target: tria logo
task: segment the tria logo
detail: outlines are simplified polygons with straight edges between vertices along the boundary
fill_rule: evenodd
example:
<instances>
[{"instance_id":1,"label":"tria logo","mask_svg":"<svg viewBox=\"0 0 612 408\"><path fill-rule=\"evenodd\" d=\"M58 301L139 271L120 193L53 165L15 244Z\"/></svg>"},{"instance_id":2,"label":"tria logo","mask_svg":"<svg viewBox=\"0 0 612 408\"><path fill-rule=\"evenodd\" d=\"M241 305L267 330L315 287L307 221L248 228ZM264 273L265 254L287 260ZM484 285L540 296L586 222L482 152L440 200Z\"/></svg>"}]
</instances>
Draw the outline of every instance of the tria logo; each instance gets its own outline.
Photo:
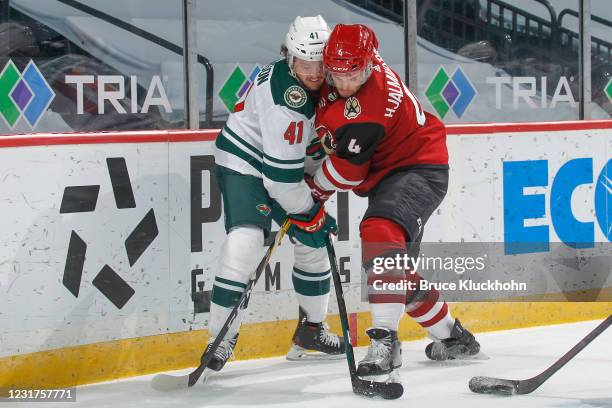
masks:
<instances>
[{"instance_id":1,"label":"tria logo","mask_svg":"<svg viewBox=\"0 0 612 408\"><path fill-rule=\"evenodd\" d=\"M456 68L451 77L444 68L441 65L430 83L426 88L425 95L440 117L443 118L451 108L454 112L457 118L461 118L477 94L476 90L469 79L460 67Z\"/></svg>"},{"instance_id":2,"label":"tria logo","mask_svg":"<svg viewBox=\"0 0 612 408\"><path fill-rule=\"evenodd\" d=\"M138 105L138 78L133 75L128 79L122 75L65 75L65 84L75 85L76 89L76 101L77 114L81 115L85 113L85 87L95 90L97 93L97 114L105 114L105 102L109 102L115 111L120 114L132 113L148 113L151 106L155 105L163 107L166 113L172 112L172 108L163 85L161 77L157 75L153 75L150 80L144 100L140 109ZM127 106L126 100L128 96L125 91L129 86L130 92L129 97L131 106ZM95 113L88 109L88 113L92 114Z\"/></svg>"},{"instance_id":3,"label":"tria logo","mask_svg":"<svg viewBox=\"0 0 612 408\"><path fill-rule=\"evenodd\" d=\"M22 116L30 127L34 129L53 100L56 95L49 85L32 59L21 73L12 60L9 60L0 73L0 115L9 128L12 130Z\"/></svg>"}]
</instances>

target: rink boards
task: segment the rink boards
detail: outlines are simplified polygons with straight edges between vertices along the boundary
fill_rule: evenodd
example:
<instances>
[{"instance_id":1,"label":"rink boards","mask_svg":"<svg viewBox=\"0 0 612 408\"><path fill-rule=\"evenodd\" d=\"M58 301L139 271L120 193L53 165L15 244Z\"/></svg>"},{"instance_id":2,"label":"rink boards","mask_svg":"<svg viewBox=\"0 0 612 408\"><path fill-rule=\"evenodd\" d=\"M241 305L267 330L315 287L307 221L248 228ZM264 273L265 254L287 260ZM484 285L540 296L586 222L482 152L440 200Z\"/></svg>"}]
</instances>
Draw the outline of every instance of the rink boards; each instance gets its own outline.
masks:
<instances>
[{"instance_id":1,"label":"rink boards","mask_svg":"<svg viewBox=\"0 0 612 408\"><path fill-rule=\"evenodd\" d=\"M79 384L195 365L205 342L210 292L224 232L220 195L210 178L214 163L212 148L217 131L164 131L60 135L0 136L0 339L0 385L57 386ZM608 176L612 154L612 121L470 126L449 126L451 180L445 200L426 225L424 241L496 243L502 253L500 268L518 257L531 256L523 248L507 244L510 239L542 241L541 253L575 241L606 251L610 242L612 184ZM248 310L237 353L239 359L283 354L288 348L298 309L291 285L292 247L287 240L258 284ZM479 331L581 320L606 316L612 307L609 259L603 256L605 269L595 285L576 287L585 293L596 291L596 303L530 302L456 302L451 308L472 330ZM367 201L345 192L334 197L327 206L338 218L340 231L336 248L357 344L365 344L363 330L369 326L367 304L360 301L360 254L358 226ZM421 338L424 333L414 322L402 320L402 339ZM558 266L552 256L550 266L565 276L574 276L580 269ZM559 300L558 294L562 279L546 289L551 300ZM512 272L521 277L531 272L525 269ZM331 316L332 326L338 330L337 317ZM335 302L331 299L330 314L336 313Z\"/></svg>"}]
</instances>

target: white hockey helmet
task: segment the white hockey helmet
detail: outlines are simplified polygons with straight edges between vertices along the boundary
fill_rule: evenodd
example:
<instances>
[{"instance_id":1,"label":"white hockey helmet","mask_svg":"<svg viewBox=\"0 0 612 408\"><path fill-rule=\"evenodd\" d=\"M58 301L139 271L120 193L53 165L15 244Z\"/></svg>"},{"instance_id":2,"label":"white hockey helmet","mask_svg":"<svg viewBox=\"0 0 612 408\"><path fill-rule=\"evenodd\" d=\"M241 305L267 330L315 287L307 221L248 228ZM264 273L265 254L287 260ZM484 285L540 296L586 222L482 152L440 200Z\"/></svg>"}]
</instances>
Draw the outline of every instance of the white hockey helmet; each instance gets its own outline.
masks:
<instances>
[{"instance_id":1,"label":"white hockey helmet","mask_svg":"<svg viewBox=\"0 0 612 408\"><path fill-rule=\"evenodd\" d=\"M323 55L323 50L331 31L326 22L320 14L314 17L302 17L298 16L290 26L284 42L284 46L287 51L287 60L290 67L293 67L293 58L297 57L304 60L311 61L322 61Z\"/></svg>"}]
</instances>

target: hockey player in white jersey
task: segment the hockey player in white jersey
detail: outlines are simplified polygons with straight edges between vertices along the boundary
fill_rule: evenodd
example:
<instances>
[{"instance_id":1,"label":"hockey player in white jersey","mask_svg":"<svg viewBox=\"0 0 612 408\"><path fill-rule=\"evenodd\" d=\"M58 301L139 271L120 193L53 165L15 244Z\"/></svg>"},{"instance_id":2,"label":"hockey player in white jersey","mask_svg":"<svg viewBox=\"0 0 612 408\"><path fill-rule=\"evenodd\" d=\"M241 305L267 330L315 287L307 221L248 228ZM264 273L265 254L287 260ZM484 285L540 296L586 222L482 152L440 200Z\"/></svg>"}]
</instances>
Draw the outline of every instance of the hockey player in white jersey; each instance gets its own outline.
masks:
<instances>
[{"instance_id":1,"label":"hockey player in white jersey","mask_svg":"<svg viewBox=\"0 0 612 408\"><path fill-rule=\"evenodd\" d=\"M329 35L329 28L321 16L311 17L297 17L290 27L281 50L284 58L263 68L250 88L238 102L216 141L215 156L216 163L215 174L222 193L227 237L222 247L212 293L209 328L211 335L208 350L246 286L264 252L264 238L270 233L272 218L280 225L287 215L295 221L288 233L295 239L292 280L300 307L300 319L293 338L293 346L288 359L301 359L309 349L328 356L342 357L344 346L342 339L330 332L325 322L330 290L330 266L323 237L337 226L335 220L325 213L323 205L312 198L310 189L304 180L305 173L314 173L318 158L308 154L317 151L318 140L313 129L316 102L311 93L317 93L323 82L322 50ZM241 312L207 367L218 372L233 353L243 312Z\"/></svg>"}]
</instances>

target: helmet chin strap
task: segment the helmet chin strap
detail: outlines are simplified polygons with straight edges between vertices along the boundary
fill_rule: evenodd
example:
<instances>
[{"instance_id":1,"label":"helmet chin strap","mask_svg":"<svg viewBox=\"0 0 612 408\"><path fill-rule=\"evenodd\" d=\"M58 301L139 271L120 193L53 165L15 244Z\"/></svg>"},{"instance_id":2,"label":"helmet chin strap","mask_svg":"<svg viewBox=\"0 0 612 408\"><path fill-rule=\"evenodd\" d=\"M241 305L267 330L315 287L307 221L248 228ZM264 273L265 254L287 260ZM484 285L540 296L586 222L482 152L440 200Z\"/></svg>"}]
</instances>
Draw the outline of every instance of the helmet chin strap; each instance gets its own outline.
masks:
<instances>
[{"instance_id":1,"label":"helmet chin strap","mask_svg":"<svg viewBox=\"0 0 612 408\"><path fill-rule=\"evenodd\" d=\"M286 58L287 63L289 67L290 75L296 79L301 85L304 85L297 74L295 72L293 68L293 65L295 56L288 52Z\"/></svg>"}]
</instances>

